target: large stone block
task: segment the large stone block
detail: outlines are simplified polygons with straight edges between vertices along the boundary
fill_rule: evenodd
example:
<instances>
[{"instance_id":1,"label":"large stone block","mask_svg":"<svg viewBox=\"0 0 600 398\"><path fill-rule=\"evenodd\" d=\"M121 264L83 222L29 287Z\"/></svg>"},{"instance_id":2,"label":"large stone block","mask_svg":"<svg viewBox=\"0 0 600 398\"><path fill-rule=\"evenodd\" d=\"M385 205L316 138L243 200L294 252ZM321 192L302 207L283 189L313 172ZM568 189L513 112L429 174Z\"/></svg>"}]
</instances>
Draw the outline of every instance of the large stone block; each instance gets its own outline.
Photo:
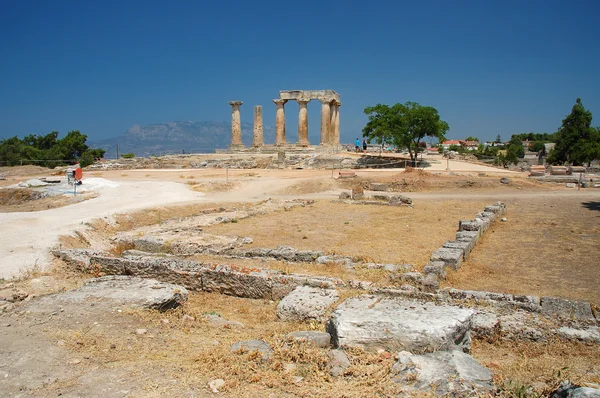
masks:
<instances>
[{"instance_id":1,"label":"large stone block","mask_svg":"<svg viewBox=\"0 0 600 398\"><path fill-rule=\"evenodd\" d=\"M321 321L325 315L330 306L339 299L339 295L336 290L328 289L320 289L307 286L299 286L291 293L280 301L277 307L277 318L284 321L299 321L314 320Z\"/></svg>"},{"instance_id":2,"label":"large stone block","mask_svg":"<svg viewBox=\"0 0 600 398\"><path fill-rule=\"evenodd\" d=\"M297 342L304 342L315 345L316 347L325 348L330 345L331 337L328 333L321 332L315 331L298 331L287 334L287 337Z\"/></svg>"},{"instance_id":3,"label":"large stone block","mask_svg":"<svg viewBox=\"0 0 600 398\"><path fill-rule=\"evenodd\" d=\"M431 274L435 274L437 275L439 279L445 280L447 274L445 268L445 263L440 261L433 261L424 266L422 273L425 275Z\"/></svg>"},{"instance_id":4,"label":"large stone block","mask_svg":"<svg viewBox=\"0 0 600 398\"><path fill-rule=\"evenodd\" d=\"M460 220L459 223L459 232L464 231L475 231L481 233L482 228L481 223L480 223L475 220Z\"/></svg>"},{"instance_id":5,"label":"large stone block","mask_svg":"<svg viewBox=\"0 0 600 398\"><path fill-rule=\"evenodd\" d=\"M480 237L480 232L478 231L458 231L455 236L457 241L460 240L473 240L475 245Z\"/></svg>"},{"instance_id":6,"label":"large stone block","mask_svg":"<svg viewBox=\"0 0 600 398\"><path fill-rule=\"evenodd\" d=\"M272 292L269 275L264 272L258 272L254 271L246 272L238 272L226 265L219 265L213 270L203 270L201 274L202 280L202 290L209 292L215 292L239 297L256 298L254 299L267 298L271 298Z\"/></svg>"},{"instance_id":7,"label":"large stone block","mask_svg":"<svg viewBox=\"0 0 600 398\"><path fill-rule=\"evenodd\" d=\"M541 297L541 310L543 314L554 316L565 319L584 321L595 321L595 319L589 302L567 300L565 299L554 297Z\"/></svg>"},{"instance_id":8,"label":"large stone block","mask_svg":"<svg viewBox=\"0 0 600 398\"><path fill-rule=\"evenodd\" d=\"M413 390L432 393L436 396L479 396L493 389L492 378L492 372L483 366L469 355L459 351L453 351L447 352L440 351L423 355L413 355L409 352L399 352L398 360L393 367L392 372L394 381L407 385L405 392Z\"/></svg>"},{"instance_id":9,"label":"large stone block","mask_svg":"<svg viewBox=\"0 0 600 398\"><path fill-rule=\"evenodd\" d=\"M473 241L446 241L443 246L445 248L455 249L462 250L463 252L463 259L466 259L470 253L473 247L474 246Z\"/></svg>"},{"instance_id":10,"label":"large stone block","mask_svg":"<svg viewBox=\"0 0 600 398\"><path fill-rule=\"evenodd\" d=\"M80 288L59 294L45 296L40 300L42 309L44 302L53 302L58 307L60 303L72 303L109 302L113 305L121 305L131 307L138 307L155 309L163 311L178 307L188 299L188 292L183 286L132 276L105 276L105 277L90 279Z\"/></svg>"},{"instance_id":11,"label":"large stone block","mask_svg":"<svg viewBox=\"0 0 600 398\"><path fill-rule=\"evenodd\" d=\"M470 350L470 336L469 332L473 310L450 306L437 306L432 303L424 303L403 299L366 295L348 299L338 306L332 315L327 325L327 331L331 334L334 347L361 347L368 350L385 349L389 351L406 350L415 353L422 353L443 350L461 349L466 351Z\"/></svg>"},{"instance_id":12,"label":"large stone block","mask_svg":"<svg viewBox=\"0 0 600 398\"><path fill-rule=\"evenodd\" d=\"M463 250L459 249L442 247L433 252L430 258L430 261L440 261L446 264L446 266L451 267L456 270L460 268L463 260Z\"/></svg>"}]
</instances>

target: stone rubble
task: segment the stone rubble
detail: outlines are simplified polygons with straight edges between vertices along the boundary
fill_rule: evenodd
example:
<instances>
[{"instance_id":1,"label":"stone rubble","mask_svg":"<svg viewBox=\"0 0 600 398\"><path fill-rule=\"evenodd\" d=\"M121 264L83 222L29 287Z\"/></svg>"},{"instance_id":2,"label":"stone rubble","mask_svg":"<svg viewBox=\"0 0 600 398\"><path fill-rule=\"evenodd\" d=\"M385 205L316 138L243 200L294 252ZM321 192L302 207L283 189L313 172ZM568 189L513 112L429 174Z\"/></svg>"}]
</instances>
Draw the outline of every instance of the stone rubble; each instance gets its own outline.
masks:
<instances>
[{"instance_id":1,"label":"stone rubble","mask_svg":"<svg viewBox=\"0 0 600 398\"><path fill-rule=\"evenodd\" d=\"M319 289L307 286L298 286L288 295L281 300L277 307L277 316L280 321L306 321L310 320L323 321L326 313L330 306L339 299L339 295L337 291L332 289Z\"/></svg>"}]
</instances>

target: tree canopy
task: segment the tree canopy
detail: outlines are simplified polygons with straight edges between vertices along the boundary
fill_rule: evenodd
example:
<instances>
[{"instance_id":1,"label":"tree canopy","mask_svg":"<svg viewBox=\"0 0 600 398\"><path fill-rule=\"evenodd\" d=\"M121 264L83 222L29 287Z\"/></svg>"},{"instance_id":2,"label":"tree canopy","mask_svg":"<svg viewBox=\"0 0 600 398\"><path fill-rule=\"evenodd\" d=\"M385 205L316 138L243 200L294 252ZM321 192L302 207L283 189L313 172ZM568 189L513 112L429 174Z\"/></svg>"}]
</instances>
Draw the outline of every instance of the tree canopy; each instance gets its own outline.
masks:
<instances>
[{"instance_id":1,"label":"tree canopy","mask_svg":"<svg viewBox=\"0 0 600 398\"><path fill-rule=\"evenodd\" d=\"M556 145L549 155L548 162L554 164L572 163L575 165L583 165L594 160L600 159L600 133L599 128L591 127L592 117L591 112L585 109L579 97L572 109L570 114L566 116L556 134Z\"/></svg>"},{"instance_id":2,"label":"tree canopy","mask_svg":"<svg viewBox=\"0 0 600 398\"><path fill-rule=\"evenodd\" d=\"M377 143L390 142L399 148L407 148L414 164L419 150L419 142L426 137L435 137L441 142L445 140L445 134L449 129L448 124L441 119L436 108L428 106L423 106L414 102L407 102L403 104L399 103L392 106L381 104L365 108L364 113L370 118L363 130L363 136L369 140L374 139Z\"/></svg>"},{"instance_id":3,"label":"tree canopy","mask_svg":"<svg viewBox=\"0 0 600 398\"><path fill-rule=\"evenodd\" d=\"M59 132L54 131L46 135L35 135L31 134L26 136L21 140L16 136L8 139L0 140L0 165L15 165L23 163L27 164L32 163L43 166L52 167L71 162L79 162L83 167L92 163L95 159L102 158L105 152L103 149L92 149L86 144L87 136L79 131L76 130L68 132L66 136L61 139L58 138Z\"/></svg>"}]
</instances>

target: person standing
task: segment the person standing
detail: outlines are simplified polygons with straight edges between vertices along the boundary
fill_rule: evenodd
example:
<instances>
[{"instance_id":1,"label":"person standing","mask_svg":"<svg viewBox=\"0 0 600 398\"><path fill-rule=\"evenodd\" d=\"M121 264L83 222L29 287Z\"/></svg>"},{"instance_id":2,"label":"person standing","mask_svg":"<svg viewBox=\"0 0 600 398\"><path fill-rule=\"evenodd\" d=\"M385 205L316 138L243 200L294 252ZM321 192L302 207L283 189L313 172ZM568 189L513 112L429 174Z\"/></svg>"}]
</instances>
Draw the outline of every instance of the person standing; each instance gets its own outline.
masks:
<instances>
[{"instance_id":1,"label":"person standing","mask_svg":"<svg viewBox=\"0 0 600 398\"><path fill-rule=\"evenodd\" d=\"M363 148L363 152L366 153L367 151L367 144L366 140L363 139L363 143L362 144Z\"/></svg>"},{"instance_id":2,"label":"person standing","mask_svg":"<svg viewBox=\"0 0 600 398\"><path fill-rule=\"evenodd\" d=\"M355 152L358 153L360 149L360 142L359 138L356 138L355 145Z\"/></svg>"}]
</instances>

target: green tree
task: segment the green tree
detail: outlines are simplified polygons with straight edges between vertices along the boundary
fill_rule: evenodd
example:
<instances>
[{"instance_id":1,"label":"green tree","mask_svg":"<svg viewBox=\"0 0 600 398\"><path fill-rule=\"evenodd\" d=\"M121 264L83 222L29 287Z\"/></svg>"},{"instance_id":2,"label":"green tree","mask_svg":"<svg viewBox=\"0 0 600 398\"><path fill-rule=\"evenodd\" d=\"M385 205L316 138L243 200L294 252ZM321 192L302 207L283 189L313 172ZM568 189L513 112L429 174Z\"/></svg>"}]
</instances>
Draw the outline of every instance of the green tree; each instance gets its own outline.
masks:
<instances>
[{"instance_id":1,"label":"green tree","mask_svg":"<svg viewBox=\"0 0 600 398\"><path fill-rule=\"evenodd\" d=\"M467 137L465 141L475 141L480 142L478 138L476 137L470 136L468 137Z\"/></svg>"},{"instance_id":2,"label":"green tree","mask_svg":"<svg viewBox=\"0 0 600 398\"><path fill-rule=\"evenodd\" d=\"M364 113L370 118L363 130L363 136L369 140L374 140L378 143L384 142L390 142L399 148L407 148L414 165L419 148L419 142L426 137L435 137L441 142L445 140L445 134L449 128L448 124L440 118L437 110L429 106L423 106L414 102L407 102L403 104L398 103L392 106L380 104L365 108Z\"/></svg>"},{"instance_id":3,"label":"green tree","mask_svg":"<svg viewBox=\"0 0 600 398\"><path fill-rule=\"evenodd\" d=\"M554 164L572 163L575 165L582 165L596 159L600 159L600 135L597 128L591 127L592 117L591 112L585 109L580 98L577 98L576 103L573 107L570 114L566 116L556 134L556 144L554 148L550 153L547 159L549 163Z\"/></svg>"},{"instance_id":4,"label":"green tree","mask_svg":"<svg viewBox=\"0 0 600 398\"><path fill-rule=\"evenodd\" d=\"M496 136L496 138L495 142L497 143L501 143L502 142L501 137L499 134Z\"/></svg>"}]
</instances>

